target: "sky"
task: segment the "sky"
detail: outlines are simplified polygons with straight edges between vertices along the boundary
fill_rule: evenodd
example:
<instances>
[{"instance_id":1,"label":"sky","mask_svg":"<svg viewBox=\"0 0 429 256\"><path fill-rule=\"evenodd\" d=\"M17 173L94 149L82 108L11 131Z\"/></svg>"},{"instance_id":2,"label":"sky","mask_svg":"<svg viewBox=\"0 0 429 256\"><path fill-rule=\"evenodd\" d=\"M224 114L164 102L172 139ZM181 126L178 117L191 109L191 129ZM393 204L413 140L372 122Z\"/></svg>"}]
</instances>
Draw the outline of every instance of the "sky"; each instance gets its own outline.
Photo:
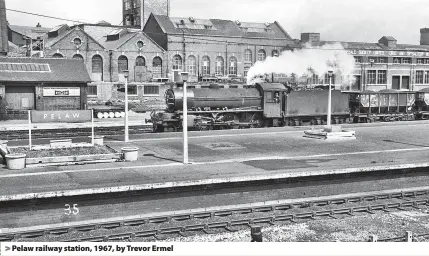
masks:
<instances>
[{"instance_id":1,"label":"sky","mask_svg":"<svg viewBox=\"0 0 429 256\"><path fill-rule=\"evenodd\" d=\"M250 22L269 22L278 21L287 32L294 38L300 38L300 32L316 32L321 33L321 40L334 41L367 42L376 42L383 36L394 36L401 44L419 44L420 34L420 28L429 27L429 0L275 0L171 0L171 17L213 18L245 21ZM104 20L116 25L120 25L122 18L122 0L6 0L6 8L75 20L93 23ZM44 27L53 27L66 22L7 11L9 24L34 26L39 22Z\"/></svg>"}]
</instances>

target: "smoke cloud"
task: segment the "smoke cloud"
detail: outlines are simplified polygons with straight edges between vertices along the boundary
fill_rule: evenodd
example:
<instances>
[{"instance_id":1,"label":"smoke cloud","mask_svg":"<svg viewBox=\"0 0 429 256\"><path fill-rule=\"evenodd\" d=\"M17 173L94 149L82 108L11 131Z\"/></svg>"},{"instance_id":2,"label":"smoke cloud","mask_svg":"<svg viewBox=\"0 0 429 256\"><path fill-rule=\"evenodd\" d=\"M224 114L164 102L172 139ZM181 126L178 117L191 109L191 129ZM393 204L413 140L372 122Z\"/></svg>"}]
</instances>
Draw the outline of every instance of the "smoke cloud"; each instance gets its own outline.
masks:
<instances>
[{"instance_id":1,"label":"smoke cloud","mask_svg":"<svg viewBox=\"0 0 429 256\"><path fill-rule=\"evenodd\" d=\"M349 55L340 43L323 45L322 47L315 47L307 44L303 49L294 51L285 51L278 57L267 57L265 61L256 62L253 67L252 66L248 72L247 81L248 84L252 84L259 79L260 76L273 73L284 74L288 76L294 73L297 78L305 76L310 77L315 74L322 78L328 71L332 70L337 76L341 74L343 85L353 81L352 73L355 65L355 61L353 56Z\"/></svg>"}]
</instances>

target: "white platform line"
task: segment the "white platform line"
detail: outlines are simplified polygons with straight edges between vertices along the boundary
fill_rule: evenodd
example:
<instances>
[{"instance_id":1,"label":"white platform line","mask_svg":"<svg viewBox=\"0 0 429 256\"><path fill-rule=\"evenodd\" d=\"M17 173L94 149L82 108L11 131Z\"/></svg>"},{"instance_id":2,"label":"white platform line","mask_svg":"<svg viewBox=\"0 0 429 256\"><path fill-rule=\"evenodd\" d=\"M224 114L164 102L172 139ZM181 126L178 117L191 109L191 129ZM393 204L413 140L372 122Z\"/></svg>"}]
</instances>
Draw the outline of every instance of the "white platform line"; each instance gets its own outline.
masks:
<instances>
[{"instance_id":1,"label":"white platform line","mask_svg":"<svg viewBox=\"0 0 429 256\"><path fill-rule=\"evenodd\" d=\"M228 159L209 162L194 162L189 166L210 165L233 163L242 163L248 161L278 160L308 159L315 158L322 158L338 156L353 155L375 154L382 153L406 152L413 151L420 151L429 150L429 147L420 147L418 148L412 148L398 149L388 150L366 151L356 152L340 153L324 154L312 155L290 156L272 156L260 157L246 158ZM169 167L175 167L180 166L186 168L182 163L169 163L171 164L147 165L127 166L123 166L104 168L85 169L67 170L44 172L24 173L8 174L0 175L0 178L24 177L29 176L35 176L56 174L71 173L95 172L100 171L118 170L139 169L146 169L153 168L153 169Z\"/></svg>"}]
</instances>

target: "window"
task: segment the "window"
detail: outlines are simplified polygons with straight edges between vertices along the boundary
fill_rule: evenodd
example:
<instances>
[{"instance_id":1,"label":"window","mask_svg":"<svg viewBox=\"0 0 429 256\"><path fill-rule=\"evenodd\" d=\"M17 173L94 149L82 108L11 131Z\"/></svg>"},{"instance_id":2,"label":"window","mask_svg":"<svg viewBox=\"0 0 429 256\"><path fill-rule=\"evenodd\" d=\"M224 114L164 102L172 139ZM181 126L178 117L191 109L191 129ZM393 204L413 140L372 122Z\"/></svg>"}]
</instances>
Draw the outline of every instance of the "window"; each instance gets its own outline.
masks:
<instances>
[{"instance_id":1,"label":"window","mask_svg":"<svg viewBox=\"0 0 429 256\"><path fill-rule=\"evenodd\" d=\"M75 54L72 58L75 59L84 60L83 56L79 54Z\"/></svg>"},{"instance_id":2,"label":"window","mask_svg":"<svg viewBox=\"0 0 429 256\"><path fill-rule=\"evenodd\" d=\"M82 40L80 38L76 38L73 40L73 44L76 46L80 46L82 44Z\"/></svg>"},{"instance_id":3,"label":"window","mask_svg":"<svg viewBox=\"0 0 429 256\"><path fill-rule=\"evenodd\" d=\"M393 59L393 63L396 64L400 64L401 62L401 58L395 57Z\"/></svg>"},{"instance_id":4,"label":"window","mask_svg":"<svg viewBox=\"0 0 429 256\"><path fill-rule=\"evenodd\" d=\"M424 80L424 84L429 84L429 71L426 71L425 73Z\"/></svg>"},{"instance_id":5,"label":"window","mask_svg":"<svg viewBox=\"0 0 429 256\"><path fill-rule=\"evenodd\" d=\"M411 62L411 58L402 58L402 64L410 64Z\"/></svg>"},{"instance_id":6,"label":"window","mask_svg":"<svg viewBox=\"0 0 429 256\"><path fill-rule=\"evenodd\" d=\"M262 49L258 51L258 61L265 61L266 57L266 54L264 50Z\"/></svg>"},{"instance_id":7,"label":"window","mask_svg":"<svg viewBox=\"0 0 429 256\"><path fill-rule=\"evenodd\" d=\"M320 84L319 77L318 75L314 74L313 73L312 79L312 83L313 85Z\"/></svg>"},{"instance_id":8,"label":"window","mask_svg":"<svg viewBox=\"0 0 429 256\"><path fill-rule=\"evenodd\" d=\"M137 47L140 49L142 49L145 44L144 45L143 41L138 41L137 43Z\"/></svg>"},{"instance_id":9,"label":"window","mask_svg":"<svg viewBox=\"0 0 429 256\"><path fill-rule=\"evenodd\" d=\"M387 63L387 58L385 57L378 57L376 61L376 63L382 64Z\"/></svg>"},{"instance_id":10,"label":"window","mask_svg":"<svg viewBox=\"0 0 429 256\"><path fill-rule=\"evenodd\" d=\"M422 71L416 71L416 84L423 84L424 78L424 73L426 72Z\"/></svg>"},{"instance_id":11,"label":"window","mask_svg":"<svg viewBox=\"0 0 429 256\"><path fill-rule=\"evenodd\" d=\"M128 84L128 95L133 96L137 96L138 94L137 85L132 85Z\"/></svg>"},{"instance_id":12,"label":"window","mask_svg":"<svg viewBox=\"0 0 429 256\"><path fill-rule=\"evenodd\" d=\"M158 96L159 94L159 86L153 85L145 85L144 88L144 95L153 95Z\"/></svg>"},{"instance_id":13,"label":"window","mask_svg":"<svg viewBox=\"0 0 429 256\"><path fill-rule=\"evenodd\" d=\"M56 58L63 58L63 55L59 53L56 53L51 57Z\"/></svg>"},{"instance_id":14,"label":"window","mask_svg":"<svg viewBox=\"0 0 429 256\"><path fill-rule=\"evenodd\" d=\"M368 81L366 82L369 84L376 84L376 70L368 70L367 77Z\"/></svg>"},{"instance_id":15,"label":"window","mask_svg":"<svg viewBox=\"0 0 429 256\"><path fill-rule=\"evenodd\" d=\"M94 55L92 58L92 73L95 74L101 74L96 76L99 76L96 78L95 79L93 75L93 80L103 81L102 75L103 71L103 60L101 56L99 55Z\"/></svg>"},{"instance_id":16,"label":"window","mask_svg":"<svg viewBox=\"0 0 429 256\"><path fill-rule=\"evenodd\" d=\"M244 77L247 78L248 70L249 72L250 67L245 67L244 70Z\"/></svg>"},{"instance_id":17,"label":"window","mask_svg":"<svg viewBox=\"0 0 429 256\"><path fill-rule=\"evenodd\" d=\"M237 75L237 59L235 57L231 57L229 63L230 64L229 67L229 75Z\"/></svg>"},{"instance_id":18,"label":"window","mask_svg":"<svg viewBox=\"0 0 429 256\"><path fill-rule=\"evenodd\" d=\"M210 60L208 56L204 56L202 59L202 75L208 76L209 74L210 76Z\"/></svg>"},{"instance_id":19,"label":"window","mask_svg":"<svg viewBox=\"0 0 429 256\"><path fill-rule=\"evenodd\" d=\"M355 63L362 63L362 57L360 56L355 56L354 59L355 59Z\"/></svg>"},{"instance_id":20,"label":"window","mask_svg":"<svg viewBox=\"0 0 429 256\"><path fill-rule=\"evenodd\" d=\"M423 59L417 59L416 63L419 64L423 64Z\"/></svg>"},{"instance_id":21,"label":"window","mask_svg":"<svg viewBox=\"0 0 429 256\"><path fill-rule=\"evenodd\" d=\"M220 56L219 55L216 59L216 63L215 74L218 76L224 75L224 59Z\"/></svg>"},{"instance_id":22,"label":"window","mask_svg":"<svg viewBox=\"0 0 429 256\"><path fill-rule=\"evenodd\" d=\"M377 62L377 58L375 57L368 57L368 63L376 63Z\"/></svg>"},{"instance_id":23,"label":"window","mask_svg":"<svg viewBox=\"0 0 429 256\"><path fill-rule=\"evenodd\" d=\"M162 59L159 57L155 57L153 60L153 65L152 63L153 68L152 73L154 78L161 78L162 76Z\"/></svg>"},{"instance_id":24,"label":"window","mask_svg":"<svg viewBox=\"0 0 429 256\"><path fill-rule=\"evenodd\" d=\"M387 84L387 74L386 70L378 70L377 73L377 84Z\"/></svg>"},{"instance_id":25,"label":"window","mask_svg":"<svg viewBox=\"0 0 429 256\"><path fill-rule=\"evenodd\" d=\"M246 49L244 53L244 62L251 63L252 63L252 51L250 49Z\"/></svg>"},{"instance_id":26,"label":"window","mask_svg":"<svg viewBox=\"0 0 429 256\"><path fill-rule=\"evenodd\" d=\"M333 74L331 78L331 81L329 78L329 74L325 74L324 83L325 84L329 85L330 81L331 83L332 84L330 85L335 84L335 75Z\"/></svg>"},{"instance_id":27,"label":"window","mask_svg":"<svg viewBox=\"0 0 429 256\"><path fill-rule=\"evenodd\" d=\"M189 56L187 61L188 65L187 66L187 70L191 76L195 76L197 75L196 62L196 58L193 56Z\"/></svg>"},{"instance_id":28,"label":"window","mask_svg":"<svg viewBox=\"0 0 429 256\"><path fill-rule=\"evenodd\" d=\"M118 59L118 73L120 74L124 74L122 73L125 73L123 72L128 70L128 60L126 56L120 56Z\"/></svg>"},{"instance_id":29,"label":"window","mask_svg":"<svg viewBox=\"0 0 429 256\"><path fill-rule=\"evenodd\" d=\"M180 55L175 55L173 58L173 65L172 69L175 70L182 70L182 59Z\"/></svg>"},{"instance_id":30,"label":"window","mask_svg":"<svg viewBox=\"0 0 429 256\"><path fill-rule=\"evenodd\" d=\"M279 52L277 50L273 50L272 53L272 57L279 57Z\"/></svg>"},{"instance_id":31,"label":"window","mask_svg":"<svg viewBox=\"0 0 429 256\"><path fill-rule=\"evenodd\" d=\"M97 96L97 86L89 85L88 88L88 96Z\"/></svg>"},{"instance_id":32,"label":"window","mask_svg":"<svg viewBox=\"0 0 429 256\"><path fill-rule=\"evenodd\" d=\"M130 10L131 9L131 5L130 0L126 0L125 3L125 10Z\"/></svg>"},{"instance_id":33,"label":"window","mask_svg":"<svg viewBox=\"0 0 429 256\"><path fill-rule=\"evenodd\" d=\"M144 57L140 56L136 58L136 62L135 66L139 67L143 67L147 65L146 64Z\"/></svg>"}]
</instances>

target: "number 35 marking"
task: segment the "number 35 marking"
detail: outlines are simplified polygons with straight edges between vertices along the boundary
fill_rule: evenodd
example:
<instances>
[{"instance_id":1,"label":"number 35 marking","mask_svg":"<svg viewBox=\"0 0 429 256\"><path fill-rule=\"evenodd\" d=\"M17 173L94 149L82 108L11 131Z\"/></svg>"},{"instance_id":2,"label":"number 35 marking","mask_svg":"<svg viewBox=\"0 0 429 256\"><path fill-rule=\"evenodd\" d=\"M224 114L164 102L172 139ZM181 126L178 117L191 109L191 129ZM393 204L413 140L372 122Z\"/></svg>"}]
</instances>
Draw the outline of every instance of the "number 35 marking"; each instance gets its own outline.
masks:
<instances>
[{"instance_id":1,"label":"number 35 marking","mask_svg":"<svg viewBox=\"0 0 429 256\"><path fill-rule=\"evenodd\" d=\"M74 203L72 208L70 204L65 204L65 207L67 207L63 210L65 211L65 215L71 215L71 214L75 215L79 214L79 209L76 207L79 205L75 204Z\"/></svg>"}]
</instances>

